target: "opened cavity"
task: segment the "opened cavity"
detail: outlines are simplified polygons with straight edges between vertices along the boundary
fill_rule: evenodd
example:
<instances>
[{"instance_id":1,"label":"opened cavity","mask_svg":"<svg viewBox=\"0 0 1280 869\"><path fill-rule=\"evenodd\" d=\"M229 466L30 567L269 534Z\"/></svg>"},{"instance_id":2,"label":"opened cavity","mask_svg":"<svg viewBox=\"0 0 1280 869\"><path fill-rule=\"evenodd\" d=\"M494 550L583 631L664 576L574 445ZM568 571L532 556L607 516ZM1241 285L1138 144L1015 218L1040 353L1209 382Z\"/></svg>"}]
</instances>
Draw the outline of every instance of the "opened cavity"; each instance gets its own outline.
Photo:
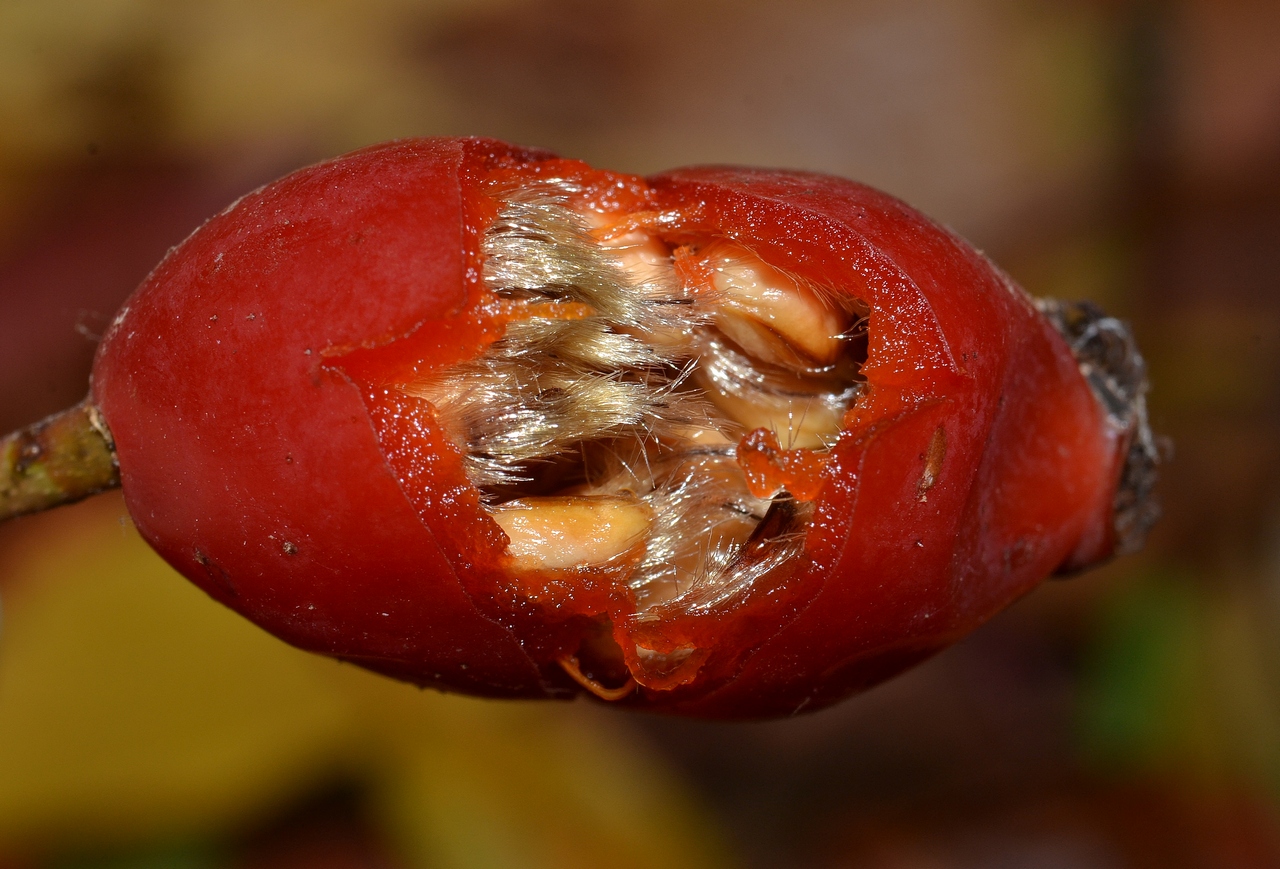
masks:
<instances>
[{"instance_id":1,"label":"opened cavity","mask_svg":"<svg viewBox=\"0 0 1280 869\"><path fill-rule=\"evenodd\" d=\"M507 536L511 569L519 571L582 571L610 575L625 585L639 618L660 606L692 611L728 601L799 551L827 453L838 439L845 413L864 387L859 371L865 356L865 307L827 288L809 286L729 238L677 234L669 224L647 226L633 215L606 214L582 204L581 188L569 179L553 177L502 192L498 216L483 234L484 282L492 315L503 323L503 334L479 356L406 388L429 401L464 455L467 475L481 492L485 509Z\"/></svg>"}]
</instances>

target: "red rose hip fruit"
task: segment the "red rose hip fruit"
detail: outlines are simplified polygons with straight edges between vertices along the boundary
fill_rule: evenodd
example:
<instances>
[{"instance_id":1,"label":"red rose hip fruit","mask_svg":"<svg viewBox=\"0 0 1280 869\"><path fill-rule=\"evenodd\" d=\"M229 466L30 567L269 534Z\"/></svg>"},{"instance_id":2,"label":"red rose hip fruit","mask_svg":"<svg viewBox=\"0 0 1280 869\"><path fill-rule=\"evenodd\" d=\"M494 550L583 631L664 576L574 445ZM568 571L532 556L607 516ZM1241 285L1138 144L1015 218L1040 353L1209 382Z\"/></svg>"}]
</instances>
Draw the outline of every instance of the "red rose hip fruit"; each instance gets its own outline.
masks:
<instances>
[{"instance_id":1,"label":"red rose hip fruit","mask_svg":"<svg viewBox=\"0 0 1280 869\"><path fill-rule=\"evenodd\" d=\"M818 174L718 167L684 169L642 180L485 139L426 139L385 144L297 172L238 201L171 252L118 314L97 355L86 412L110 444L133 521L159 554L208 593L288 642L420 684L497 697L568 697L584 690L621 704L713 717L758 717L823 707L949 645L1052 573L1078 569L1139 544L1150 522L1154 453L1145 420L1142 362L1122 326L1086 305L1035 302L966 243L893 198L853 182Z\"/></svg>"}]
</instances>

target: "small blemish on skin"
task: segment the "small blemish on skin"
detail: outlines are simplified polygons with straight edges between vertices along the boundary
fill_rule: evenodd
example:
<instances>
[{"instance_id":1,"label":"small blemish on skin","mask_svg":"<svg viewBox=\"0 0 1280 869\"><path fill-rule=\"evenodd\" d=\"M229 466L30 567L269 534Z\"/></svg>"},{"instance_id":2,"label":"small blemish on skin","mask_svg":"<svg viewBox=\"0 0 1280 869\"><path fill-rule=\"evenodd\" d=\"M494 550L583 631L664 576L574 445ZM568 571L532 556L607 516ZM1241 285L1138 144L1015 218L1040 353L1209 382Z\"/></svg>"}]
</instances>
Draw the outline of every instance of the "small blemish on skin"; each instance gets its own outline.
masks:
<instances>
[{"instance_id":1,"label":"small blemish on skin","mask_svg":"<svg viewBox=\"0 0 1280 869\"><path fill-rule=\"evenodd\" d=\"M939 474L945 457L946 443L945 429L940 425L934 432L924 457L925 461L925 466L917 487L917 501L926 502L928 490L936 483Z\"/></svg>"},{"instance_id":2,"label":"small blemish on skin","mask_svg":"<svg viewBox=\"0 0 1280 869\"><path fill-rule=\"evenodd\" d=\"M209 321L210 325L217 322L218 320L218 316L219 315L215 314L209 318Z\"/></svg>"},{"instance_id":3,"label":"small blemish on skin","mask_svg":"<svg viewBox=\"0 0 1280 869\"><path fill-rule=\"evenodd\" d=\"M19 442L18 459L14 469L19 475L24 473L44 455L44 448L29 435L24 435Z\"/></svg>"},{"instance_id":4,"label":"small blemish on skin","mask_svg":"<svg viewBox=\"0 0 1280 869\"><path fill-rule=\"evenodd\" d=\"M284 553L289 556L296 555L298 551L298 547L293 543L289 541L285 541L282 546Z\"/></svg>"},{"instance_id":5,"label":"small blemish on skin","mask_svg":"<svg viewBox=\"0 0 1280 869\"><path fill-rule=\"evenodd\" d=\"M223 568L211 560L204 552L197 548L193 554L194 559L204 570L209 579L220 589L229 596L234 597L238 596L238 591L233 584L229 575Z\"/></svg>"}]
</instances>

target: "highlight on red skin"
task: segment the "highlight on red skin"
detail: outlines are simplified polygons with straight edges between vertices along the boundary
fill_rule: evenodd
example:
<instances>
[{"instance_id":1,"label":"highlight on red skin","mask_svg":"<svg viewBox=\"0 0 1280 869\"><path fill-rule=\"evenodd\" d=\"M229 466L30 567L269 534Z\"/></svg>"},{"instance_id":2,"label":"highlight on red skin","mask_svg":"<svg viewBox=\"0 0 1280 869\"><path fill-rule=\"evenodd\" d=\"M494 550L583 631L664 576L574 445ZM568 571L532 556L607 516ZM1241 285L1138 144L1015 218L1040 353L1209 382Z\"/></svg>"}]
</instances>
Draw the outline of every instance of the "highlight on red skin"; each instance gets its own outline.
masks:
<instances>
[{"instance_id":1,"label":"highlight on red skin","mask_svg":"<svg viewBox=\"0 0 1280 869\"><path fill-rule=\"evenodd\" d=\"M809 173L718 167L685 168L646 179L595 170L545 153L479 138L391 142L300 171L244 198L208 222L162 262L115 319L95 362L91 398L111 432L128 507L142 534L165 559L212 596L293 644L420 684L497 697L568 697L585 690L622 705L713 717L761 717L819 708L892 675L957 640L1052 573L1104 560L1116 546L1115 499L1138 431L1118 424L1096 395L1066 339L1021 290L966 243L892 197L851 181ZM643 539L602 563L544 570L516 558L496 517L494 487L480 485L457 419L422 386L486 358L524 317L566 321L593 317L590 304L503 297L486 283L485 235L522 191L550 184L603 247L635 234L665 252L692 308L715 302L707 250L739 252L861 323L865 357L835 442L795 447L769 427L749 428L715 449L734 457L751 495L772 505L741 551L777 532L796 551L733 594L698 607L660 600L640 607L627 578L646 550Z\"/></svg>"}]
</instances>

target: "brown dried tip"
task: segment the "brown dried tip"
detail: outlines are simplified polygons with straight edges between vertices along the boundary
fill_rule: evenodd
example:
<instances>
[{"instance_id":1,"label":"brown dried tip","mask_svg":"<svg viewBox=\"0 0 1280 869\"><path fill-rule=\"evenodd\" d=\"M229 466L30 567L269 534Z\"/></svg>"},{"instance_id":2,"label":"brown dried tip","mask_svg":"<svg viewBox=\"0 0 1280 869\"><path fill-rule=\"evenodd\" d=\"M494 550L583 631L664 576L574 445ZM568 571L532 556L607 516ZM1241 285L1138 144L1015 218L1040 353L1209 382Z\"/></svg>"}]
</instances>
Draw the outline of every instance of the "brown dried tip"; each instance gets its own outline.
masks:
<instances>
[{"instance_id":1,"label":"brown dried tip","mask_svg":"<svg viewBox=\"0 0 1280 869\"><path fill-rule=\"evenodd\" d=\"M1115 498L1113 525L1116 556L1141 550L1149 531L1160 515L1160 504L1154 492L1160 460L1172 450L1168 440L1154 436L1148 421L1146 395L1149 387L1145 364L1128 324L1107 315L1091 302L1069 302L1053 299L1037 299L1037 306L1067 341L1084 377L1108 414L1109 421L1128 441L1127 454Z\"/></svg>"}]
</instances>

